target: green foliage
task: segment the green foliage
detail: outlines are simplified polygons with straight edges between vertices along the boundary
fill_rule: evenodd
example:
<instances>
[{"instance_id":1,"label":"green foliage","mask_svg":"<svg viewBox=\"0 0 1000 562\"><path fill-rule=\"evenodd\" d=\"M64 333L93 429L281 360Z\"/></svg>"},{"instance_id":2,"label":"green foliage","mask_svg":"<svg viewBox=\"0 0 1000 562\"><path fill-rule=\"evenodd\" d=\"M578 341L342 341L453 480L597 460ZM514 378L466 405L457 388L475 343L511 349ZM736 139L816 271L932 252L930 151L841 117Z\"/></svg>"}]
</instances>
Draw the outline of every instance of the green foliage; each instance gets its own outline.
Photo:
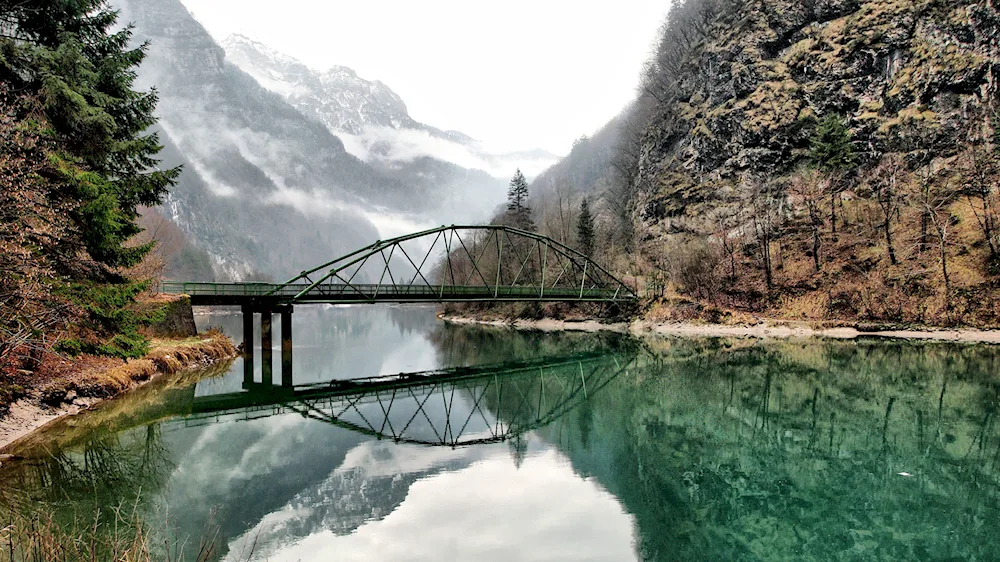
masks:
<instances>
[{"instance_id":1,"label":"green foliage","mask_svg":"<svg viewBox=\"0 0 1000 562\"><path fill-rule=\"evenodd\" d=\"M588 198L584 197L581 203L580 212L577 223L577 232L578 250L587 257L592 257L594 248L595 235L593 215L590 212Z\"/></svg>"},{"instance_id":2,"label":"green foliage","mask_svg":"<svg viewBox=\"0 0 1000 562\"><path fill-rule=\"evenodd\" d=\"M517 169L509 184L508 193L508 204L506 216L508 225L527 231L535 231L536 227L531 217L531 210L527 203L529 196L527 181L521 171Z\"/></svg>"},{"instance_id":3,"label":"green foliage","mask_svg":"<svg viewBox=\"0 0 1000 562\"><path fill-rule=\"evenodd\" d=\"M76 338L70 338L59 341L55 346L55 351L73 357L80 355L83 352L84 344Z\"/></svg>"},{"instance_id":4,"label":"green foliage","mask_svg":"<svg viewBox=\"0 0 1000 562\"><path fill-rule=\"evenodd\" d=\"M849 129L846 124L839 116L831 114L819 122L810 143L810 159L815 167L827 173L840 173L849 168L855 162L855 154Z\"/></svg>"},{"instance_id":5,"label":"green foliage","mask_svg":"<svg viewBox=\"0 0 1000 562\"><path fill-rule=\"evenodd\" d=\"M105 0L83 0L49 3L0 0L0 10L14 29L15 39L0 39L0 78L25 98L36 99L66 152L58 161L59 179L70 185L73 196L81 202L74 216L84 233L85 245L95 260L110 267L131 266L139 261L150 247L126 248L125 241L138 232L136 206L159 204L179 173L179 168L158 171L155 156L161 148L156 135L144 133L156 121L153 112L157 100L156 91L138 92L132 89L136 74L134 69L145 57L146 44L130 48L131 27L115 30L118 12L109 9Z\"/></svg>"},{"instance_id":6,"label":"green foliage","mask_svg":"<svg viewBox=\"0 0 1000 562\"><path fill-rule=\"evenodd\" d=\"M132 28L118 26L118 12L110 8L107 0L0 0L0 107L10 128L0 148L0 162L6 162L9 192L8 221L28 225L21 243L30 259L18 264L21 270L6 277L18 280L25 294L44 294L47 298L31 300L34 316L46 319L45 330L70 323L76 338L62 341L57 348L68 354L89 353L126 357L142 356L149 345L138 329L155 318L155 311L141 311L134 301L143 286L124 279L113 270L137 265L153 246L127 243L139 231L137 206L159 204L181 169L159 170L156 155L161 149L157 136L146 132L156 121L153 113L157 99L156 91L135 91L136 68L145 57L146 45L130 46ZM14 324L25 321L23 316L12 320Z\"/></svg>"},{"instance_id":7,"label":"green foliage","mask_svg":"<svg viewBox=\"0 0 1000 562\"><path fill-rule=\"evenodd\" d=\"M100 340L80 342L79 352L125 358L138 358L148 352L149 340L139 333L140 328L163 319L164 315L163 307L148 309L136 306L135 301L136 296L147 288L149 283L145 281L110 284L86 283L73 285L70 297L86 311L87 317L84 325L96 334L104 334Z\"/></svg>"}]
</instances>

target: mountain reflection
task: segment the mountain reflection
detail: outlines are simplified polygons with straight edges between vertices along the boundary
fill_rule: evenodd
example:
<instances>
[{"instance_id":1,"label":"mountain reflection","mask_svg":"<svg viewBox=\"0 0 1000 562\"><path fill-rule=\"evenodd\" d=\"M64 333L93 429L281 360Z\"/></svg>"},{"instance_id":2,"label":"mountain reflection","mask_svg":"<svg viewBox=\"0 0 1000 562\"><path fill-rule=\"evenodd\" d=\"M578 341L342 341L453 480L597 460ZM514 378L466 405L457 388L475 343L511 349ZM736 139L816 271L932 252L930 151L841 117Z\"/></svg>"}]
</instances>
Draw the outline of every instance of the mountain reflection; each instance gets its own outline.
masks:
<instances>
[{"instance_id":1,"label":"mountain reflection","mask_svg":"<svg viewBox=\"0 0 1000 562\"><path fill-rule=\"evenodd\" d=\"M705 559L990 559L1000 524L993 515L1000 506L1000 436L995 419L1000 396L1000 348L868 341L651 340L644 343L613 334L547 334L441 324L425 308L363 321L350 309L296 318L299 333L315 333L316 346L295 355L303 382L293 388L242 388L242 367L193 386L193 379L158 381L132 396L53 428L22 452L28 459L4 468L3 479L36 501L52 503L63 521L139 499L138 508L164 541L186 539L193 545L208 529L218 536L219 558L264 560L309 559ZM386 375L393 365L426 365L407 375ZM350 365L321 380L336 356Z\"/></svg>"}]
</instances>

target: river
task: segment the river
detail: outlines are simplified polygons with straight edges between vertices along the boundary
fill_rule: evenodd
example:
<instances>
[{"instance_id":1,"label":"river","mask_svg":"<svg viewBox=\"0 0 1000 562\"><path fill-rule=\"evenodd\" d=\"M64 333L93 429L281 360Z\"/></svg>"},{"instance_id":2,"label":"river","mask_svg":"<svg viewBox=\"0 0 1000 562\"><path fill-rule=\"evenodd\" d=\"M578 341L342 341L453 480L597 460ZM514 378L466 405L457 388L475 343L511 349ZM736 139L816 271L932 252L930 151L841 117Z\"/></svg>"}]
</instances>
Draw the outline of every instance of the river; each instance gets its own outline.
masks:
<instances>
[{"instance_id":1,"label":"river","mask_svg":"<svg viewBox=\"0 0 1000 562\"><path fill-rule=\"evenodd\" d=\"M25 505L49 505L60 525L117 512L122 525L144 526L160 556L197 560L202 542L214 542L213 560L866 560L993 559L1000 530L1000 431L995 420L1000 396L1000 347L871 340L635 339L617 334L545 333L445 324L427 307L355 306L295 310L294 389L245 390L241 358L219 371L166 377L35 435L17 452L26 458L2 468L3 488ZM239 315L199 316L200 328L218 327L239 339ZM439 378L390 375L429 372ZM346 384L329 381L365 378L367 382ZM280 383L278 345L274 380Z\"/></svg>"}]
</instances>

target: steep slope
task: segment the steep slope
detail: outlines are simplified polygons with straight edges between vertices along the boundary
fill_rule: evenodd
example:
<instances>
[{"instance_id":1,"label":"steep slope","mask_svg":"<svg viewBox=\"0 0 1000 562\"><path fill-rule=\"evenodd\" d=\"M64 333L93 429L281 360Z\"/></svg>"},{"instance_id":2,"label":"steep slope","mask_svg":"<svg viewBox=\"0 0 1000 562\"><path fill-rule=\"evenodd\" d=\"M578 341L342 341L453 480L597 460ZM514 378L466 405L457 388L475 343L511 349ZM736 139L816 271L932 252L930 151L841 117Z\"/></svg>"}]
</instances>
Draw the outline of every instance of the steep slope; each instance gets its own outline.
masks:
<instances>
[{"instance_id":1,"label":"steep slope","mask_svg":"<svg viewBox=\"0 0 1000 562\"><path fill-rule=\"evenodd\" d=\"M997 325L1000 299L1000 171L998 89L1000 14L991 2L980 0L833 0L798 2L783 0L689 0L675 3L639 86L637 99L621 116L611 155L600 156L600 142L586 141L578 147L580 154L595 153L596 174L574 155L541 176L537 186L563 185L568 192L604 194L604 220L619 224L619 236L634 226L633 242L640 251L610 255L645 273L649 297L665 297L669 287L705 303L782 317L902 323Z\"/></svg>"},{"instance_id":2,"label":"steep slope","mask_svg":"<svg viewBox=\"0 0 1000 562\"><path fill-rule=\"evenodd\" d=\"M298 60L242 35L234 34L222 41L221 45L226 52L226 58L256 79L262 86L283 96L294 106L320 121L332 131L361 135L367 127L372 126L426 130L434 136L458 142L472 142L471 138L457 131L446 132L419 123L412 119L403 100L381 81L369 81L359 77L351 68L337 65L323 72L314 71Z\"/></svg>"},{"instance_id":3,"label":"steep slope","mask_svg":"<svg viewBox=\"0 0 1000 562\"><path fill-rule=\"evenodd\" d=\"M336 66L324 71L314 71L298 60L242 35L232 35L222 42L227 59L255 78L264 87L278 94L304 114L319 121L343 141L348 152L422 193L430 195L436 200L449 199L457 203L451 211L463 214L451 220L483 220L503 199L506 181L517 167L532 175L554 162L557 157L541 149L506 153L487 150L481 143L458 131L446 131L418 122L411 117L403 100L382 82L365 80L348 67ZM467 211L470 202L475 210L474 214Z\"/></svg>"},{"instance_id":4,"label":"steep slope","mask_svg":"<svg viewBox=\"0 0 1000 562\"><path fill-rule=\"evenodd\" d=\"M643 215L650 223L691 208L690 204L716 195L717 179L728 180L747 173L784 174L806 161L814 122L831 114L847 120L863 168L885 153L937 147L944 150L938 156L956 155L968 143L969 119L995 100L999 51L995 39L1000 29L1000 18L990 3L978 1L904 0L805 2L724 1L689 1L673 14L675 32L663 38L656 73L645 87L661 99L646 128L636 180L649 196ZM682 27L688 30L688 43L677 36Z\"/></svg>"},{"instance_id":5,"label":"steep slope","mask_svg":"<svg viewBox=\"0 0 1000 562\"><path fill-rule=\"evenodd\" d=\"M257 269L272 277L284 277L378 238L379 233L365 215L384 202L406 205L408 189L399 182L371 168L346 152L341 142L322 125L307 118L224 59L224 53L178 1L129 0L123 3L123 20L135 22L137 39L150 41L149 57L140 70L141 83L155 86L160 94L159 114L167 164L184 164L185 172L165 205L174 221L193 238L194 243L211 253L224 276L244 277Z\"/></svg>"}]
</instances>

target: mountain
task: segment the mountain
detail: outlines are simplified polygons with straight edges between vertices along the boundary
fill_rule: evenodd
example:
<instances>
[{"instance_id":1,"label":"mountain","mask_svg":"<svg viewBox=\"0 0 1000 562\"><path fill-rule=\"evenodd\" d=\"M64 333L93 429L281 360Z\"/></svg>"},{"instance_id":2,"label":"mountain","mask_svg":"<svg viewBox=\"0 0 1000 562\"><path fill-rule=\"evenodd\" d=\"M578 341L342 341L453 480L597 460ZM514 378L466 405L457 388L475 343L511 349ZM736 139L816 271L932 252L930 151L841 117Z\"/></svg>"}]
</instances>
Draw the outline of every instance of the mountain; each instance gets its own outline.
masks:
<instances>
[{"instance_id":1,"label":"mountain","mask_svg":"<svg viewBox=\"0 0 1000 562\"><path fill-rule=\"evenodd\" d=\"M1000 309L1000 141L1000 46L1000 14L993 3L976 0L685 0L674 3L633 102L601 132L581 141L567 158L538 177L534 187L542 223L573 224L564 202L584 195L601 196L600 221L611 226L607 239L629 241L620 245L607 242L602 250L607 261L619 260L623 268L644 271L655 294L665 296L667 286L714 306L785 318L994 326Z\"/></svg>"},{"instance_id":2,"label":"mountain","mask_svg":"<svg viewBox=\"0 0 1000 562\"><path fill-rule=\"evenodd\" d=\"M727 180L748 172L782 176L807 160L816 122L832 114L846 121L864 170L883 154L941 148L937 156L955 155L968 145L969 127L996 101L999 52L995 39L1000 31L1000 17L992 4L973 0L829 0L820 2L689 0L672 12L672 32L664 35L651 76L642 87L658 98L643 131L636 180L647 195L642 215L651 223L695 207L697 202L717 195L718 179Z\"/></svg>"},{"instance_id":3,"label":"mountain","mask_svg":"<svg viewBox=\"0 0 1000 562\"><path fill-rule=\"evenodd\" d=\"M319 120L332 131L360 135L369 126L374 126L426 130L434 136L462 143L474 142L472 138L457 131L444 132L417 122L410 117L406 106L402 99L382 82L362 79L350 67L334 66L323 72L314 71L296 59L272 49L266 45L242 35L234 34L222 41L221 45L226 52L226 58L252 76L264 87L281 95L304 113Z\"/></svg>"},{"instance_id":4,"label":"mountain","mask_svg":"<svg viewBox=\"0 0 1000 562\"><path fill-rule=\"evenodd\" d=\"M344 66L334 66L324 71L313 70L298 60L245 36L236 34L230 36L220 43L226 52L226 58L256 79L264 87L278 94L304 114L318 120L343 140L348 151L369 163L396 171L403 170L408 178L424 178L428 167L427 161L411 168L409 164L427 158L453 164L469 172L479 170L505 182L518 166L531 176L558 160L556 156L541 149L513 152L498 152L487 150L481 143L459 131L447 131L413 120L400 96L382 82L363 79L353 70ZM450 178L439 175L428 179L433 182L448 182ZM468 181L472 176L459 170L452 170Z\"/></svg>"},{"instance_id":5,"label":"mountain","mask_svg":"<svg viewBox=\"0 0 1000 562\"><path fill-rule=\"evenodd\" d=\"M164 208L196 245L212 254L217 269L226 277L246 277L258 269L269 277L282 278L379 238L378 229L366 218L378 214L378 206L392 201L404 206L410 193L404 184L374 169L347 153L341 141L320 124L306 117L225 59L224 52L178 0L123 0L122 19L134 23L136 41L150 41L149 56L140 69L141 86L156 87L160 98L157 108L165 165L183 164L185 169Z\"/></svg>"}]
</instances>

